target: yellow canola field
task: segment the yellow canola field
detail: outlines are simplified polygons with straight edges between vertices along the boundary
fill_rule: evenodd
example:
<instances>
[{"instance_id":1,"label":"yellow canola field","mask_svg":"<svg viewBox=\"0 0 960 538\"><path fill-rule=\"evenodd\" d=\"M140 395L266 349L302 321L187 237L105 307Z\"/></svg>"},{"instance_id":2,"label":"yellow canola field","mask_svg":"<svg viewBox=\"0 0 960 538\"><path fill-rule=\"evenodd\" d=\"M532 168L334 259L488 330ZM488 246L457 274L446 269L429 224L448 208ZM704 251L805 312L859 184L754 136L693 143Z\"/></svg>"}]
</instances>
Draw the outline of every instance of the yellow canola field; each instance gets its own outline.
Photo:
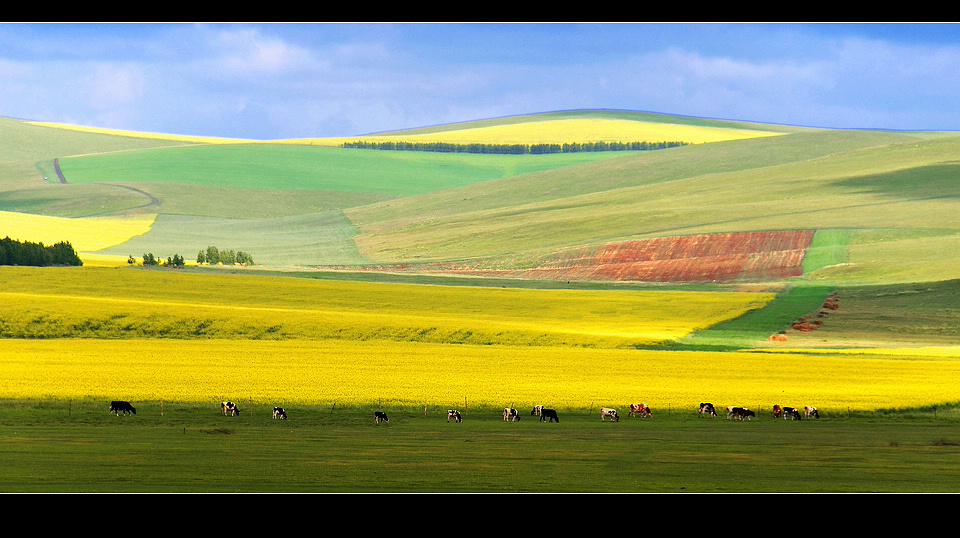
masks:
<instances>
[{"instance_id":1,"label":"yellow canola field","mask_svg":"<svg viewBox=\"0 0 960 538\"><path fill-rule=\"evenodd\" d=\"M366 341L117 340L7 340L0 361L0 398L112 399L217 402L224 399L265 404L382 403L386 405L501 406L532 407L535 403L562 408L613 406L625 409L630 402L646 402L656 412L694 412L703 400L719 406L742 405L764 414L774 404L794 406L815 405L824 413L891 407L904 407L955 401L960 359L943 357L807 355L742 352L711 352L504 346L485 346Z\"/></svg>"},{"instance_id":2,"label":"yellow canola field","mask_svg":"<svg viewBox=\"0 0 960 538\"><path fill-rule=\"evenodd\" d=\"M577 142L635 142L639 141L656 142L668 141L673 142L701 143L779 135L783 133L769 131L640 121L636 120L603 118L572 118L533 121L420 134L382 135L364 135L348 137L316 137L289 139L264 140L188 135L135 131L52 122L34 121L27 122L36 125L94 133L198 143L222 144L227 143L284 143L329 145L338 146L345 142L367 141L443 142L457 144L481 143L486 144L531 144L548 143L559 144Z\"/></svg>"},{"instance_id":3,"label":"yellow canola field","mask_svg":"<svg viewBox=\"0 0 960 538\"><path fill-rule=\"evenodd\" d=\"M626 142L645 141L649 142L676 141L691 143L701 143L779 135L780 133L767 131L664 123L619 119L585 118L581 119L558 119L480 127L421 134L373 135L287 140L291 142L336 145L346 142L363 141L369 142L392 141L417 142L441 142L457 144L481 143L490 144L530 144L549 143L558 144L578 142Z\"/></svg>"},{"instance_id":4,"label":"yellow canola field","mask_svg":"<svg viewBox=\"0 0 960 538\"><path fill-rule=\"evenodd\" d=\"M97 337L124 338L149 336L223 338L416 340L426 342L482 344L564 345L611 347L673 339L768 303L776 294L764 292L641 290L552 290L343 281L244 274L238 275L146 270L139 268L5 268L0 268L0 335L8 337Z\"/></svg>"},{"instance_id":5,"label":"yellow canola field","mask_svg":"<svg viewBox=\"0 0 960 538\"><path fill-rule=\"evenodd\" d=\"M19 241L39 242L48 246L63 241L69 241L77 252L92 252L122 243L131 238L149 231L156 217L155 213L125 216L105 216L73 218L38 215L14 212L0 211L0 229L4 235Z\"/></svg>"}]
</instances>

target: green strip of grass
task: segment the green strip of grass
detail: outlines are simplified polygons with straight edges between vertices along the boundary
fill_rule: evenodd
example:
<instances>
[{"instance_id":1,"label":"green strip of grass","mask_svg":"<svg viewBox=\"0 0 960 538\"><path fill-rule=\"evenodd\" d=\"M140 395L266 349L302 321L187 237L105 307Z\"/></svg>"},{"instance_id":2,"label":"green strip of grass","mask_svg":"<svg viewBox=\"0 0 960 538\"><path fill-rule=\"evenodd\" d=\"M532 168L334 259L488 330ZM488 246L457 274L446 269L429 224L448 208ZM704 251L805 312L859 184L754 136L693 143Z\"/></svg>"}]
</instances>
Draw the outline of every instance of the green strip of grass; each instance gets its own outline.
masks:
<instances>
[{"instance_id":1,"label":"green strip of grass","mask_svg":"<svg viewBox=\"0 0 960 538\"><path fill-rule=\"evenodd\" d=\"M561 423L540 423L523 408L520 422L503 422L500 409L463 408L463 402L451 404L463 411L463 423L446 422L446 408L385 408L391 422L377 425L372 418L376 404L364 406L286 407L288 420L273 420L270 406L252 408L240 402L241 416L221 417L219 403L134 402L138 414L118 417L107 412L108 402L0 401L0 492L485 492L498 493L533 492L953 492L960 481L960 440L956 410L941 408L931 413L850 415L841 410L822 410L820 420L785 421L760 412L752 421L699 418L694 402L689 410L654 409L654 418L621 418L619 422L601 422L597 409L559 409Z\"/></svg>"},{"instance_id":2,"label":"green strip of grass","mask_svg":"<svg viewBox=\"0 0 960 538\"><path fill-rule=\"evenodd\" d=\"M623 152L576 153L545 155L489 155L365 150L318 146L279 144L218 144L77 156L61 158L60 164L68 183L119 181L162 181L263 188L356 191L409 195L454 187L486 180L609 158Z\"/></svg>"},{"instance_id":3,"label":"green strip of grass","mask_svg":"<svg viewBox=\"0 0 960 538\"><path fill-rule=\"evenodd\" d=\"M788 329L793 321L799 316L813 312L820 308L828 294L832 291L832 287L828 285L798 282L788 286L773 300L763 307L749 311L739 316L696 331L689 336L667 345L671 348L714 349L719 350L745 348L753 347L757 342L765 340L772 334Z\"/></svg>"}]
</instances>

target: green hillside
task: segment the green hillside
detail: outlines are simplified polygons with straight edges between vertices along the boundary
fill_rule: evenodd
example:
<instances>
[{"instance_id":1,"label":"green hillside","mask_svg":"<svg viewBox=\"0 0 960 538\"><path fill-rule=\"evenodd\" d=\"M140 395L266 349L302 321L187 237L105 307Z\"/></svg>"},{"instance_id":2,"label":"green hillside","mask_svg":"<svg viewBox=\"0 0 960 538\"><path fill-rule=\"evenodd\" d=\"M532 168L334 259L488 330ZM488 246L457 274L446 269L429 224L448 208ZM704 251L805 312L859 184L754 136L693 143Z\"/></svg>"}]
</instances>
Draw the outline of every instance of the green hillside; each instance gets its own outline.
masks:
<instances>
[{"instance_id":1,"label":"green hillside","mask_svg":"<svg viewBox=\"0 0 960 538\"><path fill-rule=\"evenodd\" d=\"M74 156L60 159L60 166L68 183L149 181L289 190L294 189L384 193L397 196L425 193L496 178L549 169L609 158L609 153L579 153L544 155L504 155L456 154L404 151L383 151L289 144L214 144Z\"/></svg>"},{"instance_id":2,"label":"green hillside","mask_svg":"<svg viewBox=\"0 0 960 538\"><path fill-rule=\"evenodd\" d=\"M629 239L735 231L811 229L818 230L804 265L807 279L852 282L902 282L958 278L952 254L960 244L960 220L957 210L960 133L819 129L625 111L585 110L507 117L397 131L394 135L443 132L561 118L601 118L768 131L782 134L641 152L607 152L543 155L489 155L363 150L295 144L195 144L37 126L13 119L1 120L0 210L74 217L148 211L159 215L150 232L102 252L137 255L150 250L163 257L178 252L190 256L209 245L227 245L253 253L258 263L269 265L348 265L453 260L522 260L526 265L555 250ZM61 184L48 173L57 158L68 183Z\"/></svg>"},{"instance_id":3,"label":"green hillside","mask_svg":"<svg viewBox=\"0 0 960 538\"><path fill-rule=\"evenodd\" d=\"M478 183L448 191L412 196L349 209L346 215L360 227L359 250L375 259L399 261L511 255L522 251L636 238L727 231L806 228L847 230L850 241L849 263L840 275L834 268L823 268L819 275L858 279L938 279L959 276L950 262L960 236L960 218L956 209L960 183L955 162L960 156L960 137L929 138L911 133L831 131L692 146L626 156L577 166ZM870 249L886 248L885 260L870 259ZM931 240L941 247L930 253ZM926 257L917 257L917 249L922 249ZM881 233L895 229L893 236Z\"/></svg>"}]
</instances>

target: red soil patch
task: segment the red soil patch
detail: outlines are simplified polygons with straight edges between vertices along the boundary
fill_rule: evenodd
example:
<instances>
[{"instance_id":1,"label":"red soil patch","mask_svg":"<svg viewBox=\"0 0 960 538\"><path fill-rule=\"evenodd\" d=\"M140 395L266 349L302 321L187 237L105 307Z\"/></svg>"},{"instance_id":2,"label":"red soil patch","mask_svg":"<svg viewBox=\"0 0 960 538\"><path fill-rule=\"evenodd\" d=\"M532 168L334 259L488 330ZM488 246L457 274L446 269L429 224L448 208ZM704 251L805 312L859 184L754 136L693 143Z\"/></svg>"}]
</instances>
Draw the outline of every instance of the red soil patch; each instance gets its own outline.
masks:
<instances>
[{"instance_id":1,"label":"red soil patch","mask_svg":"<svg viewBox=\"0 0 960 538\"><path fill-rule=\"evenodd\" d=\"M431 272L564 280L590 280L686 282L757 280L802 275L801 263L815 230L782 230L775 231L736 232L688 235L612 242L597 246L586 246L559 251L546 257L532 267L518 269L492 263L459 263L409 264L368 268L374 270Z\"/></svg>"}]
</instances>

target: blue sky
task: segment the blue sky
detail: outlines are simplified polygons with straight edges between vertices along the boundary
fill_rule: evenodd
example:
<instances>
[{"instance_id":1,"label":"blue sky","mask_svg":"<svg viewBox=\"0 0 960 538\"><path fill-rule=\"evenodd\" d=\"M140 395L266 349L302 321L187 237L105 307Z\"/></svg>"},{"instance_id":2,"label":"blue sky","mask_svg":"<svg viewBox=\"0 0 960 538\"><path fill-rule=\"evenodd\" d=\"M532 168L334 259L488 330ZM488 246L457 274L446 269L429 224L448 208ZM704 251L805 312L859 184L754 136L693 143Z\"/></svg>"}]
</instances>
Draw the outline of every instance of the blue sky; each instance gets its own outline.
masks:
<instances>
[{"instance_id":1,"label":"blue sky","mask_svg":"<svg viewBox=\"0 0 960 538\"><path fill-rule=\"evenodd\" d=\"M840 128L933 129L960 130L960 24L603 24L599 23L331 24L62 24L0 23L0 116L170 133L258 138L341 136L518 114L585 108L641 110L685 115Z\"/></svg>"}]
</instances>

